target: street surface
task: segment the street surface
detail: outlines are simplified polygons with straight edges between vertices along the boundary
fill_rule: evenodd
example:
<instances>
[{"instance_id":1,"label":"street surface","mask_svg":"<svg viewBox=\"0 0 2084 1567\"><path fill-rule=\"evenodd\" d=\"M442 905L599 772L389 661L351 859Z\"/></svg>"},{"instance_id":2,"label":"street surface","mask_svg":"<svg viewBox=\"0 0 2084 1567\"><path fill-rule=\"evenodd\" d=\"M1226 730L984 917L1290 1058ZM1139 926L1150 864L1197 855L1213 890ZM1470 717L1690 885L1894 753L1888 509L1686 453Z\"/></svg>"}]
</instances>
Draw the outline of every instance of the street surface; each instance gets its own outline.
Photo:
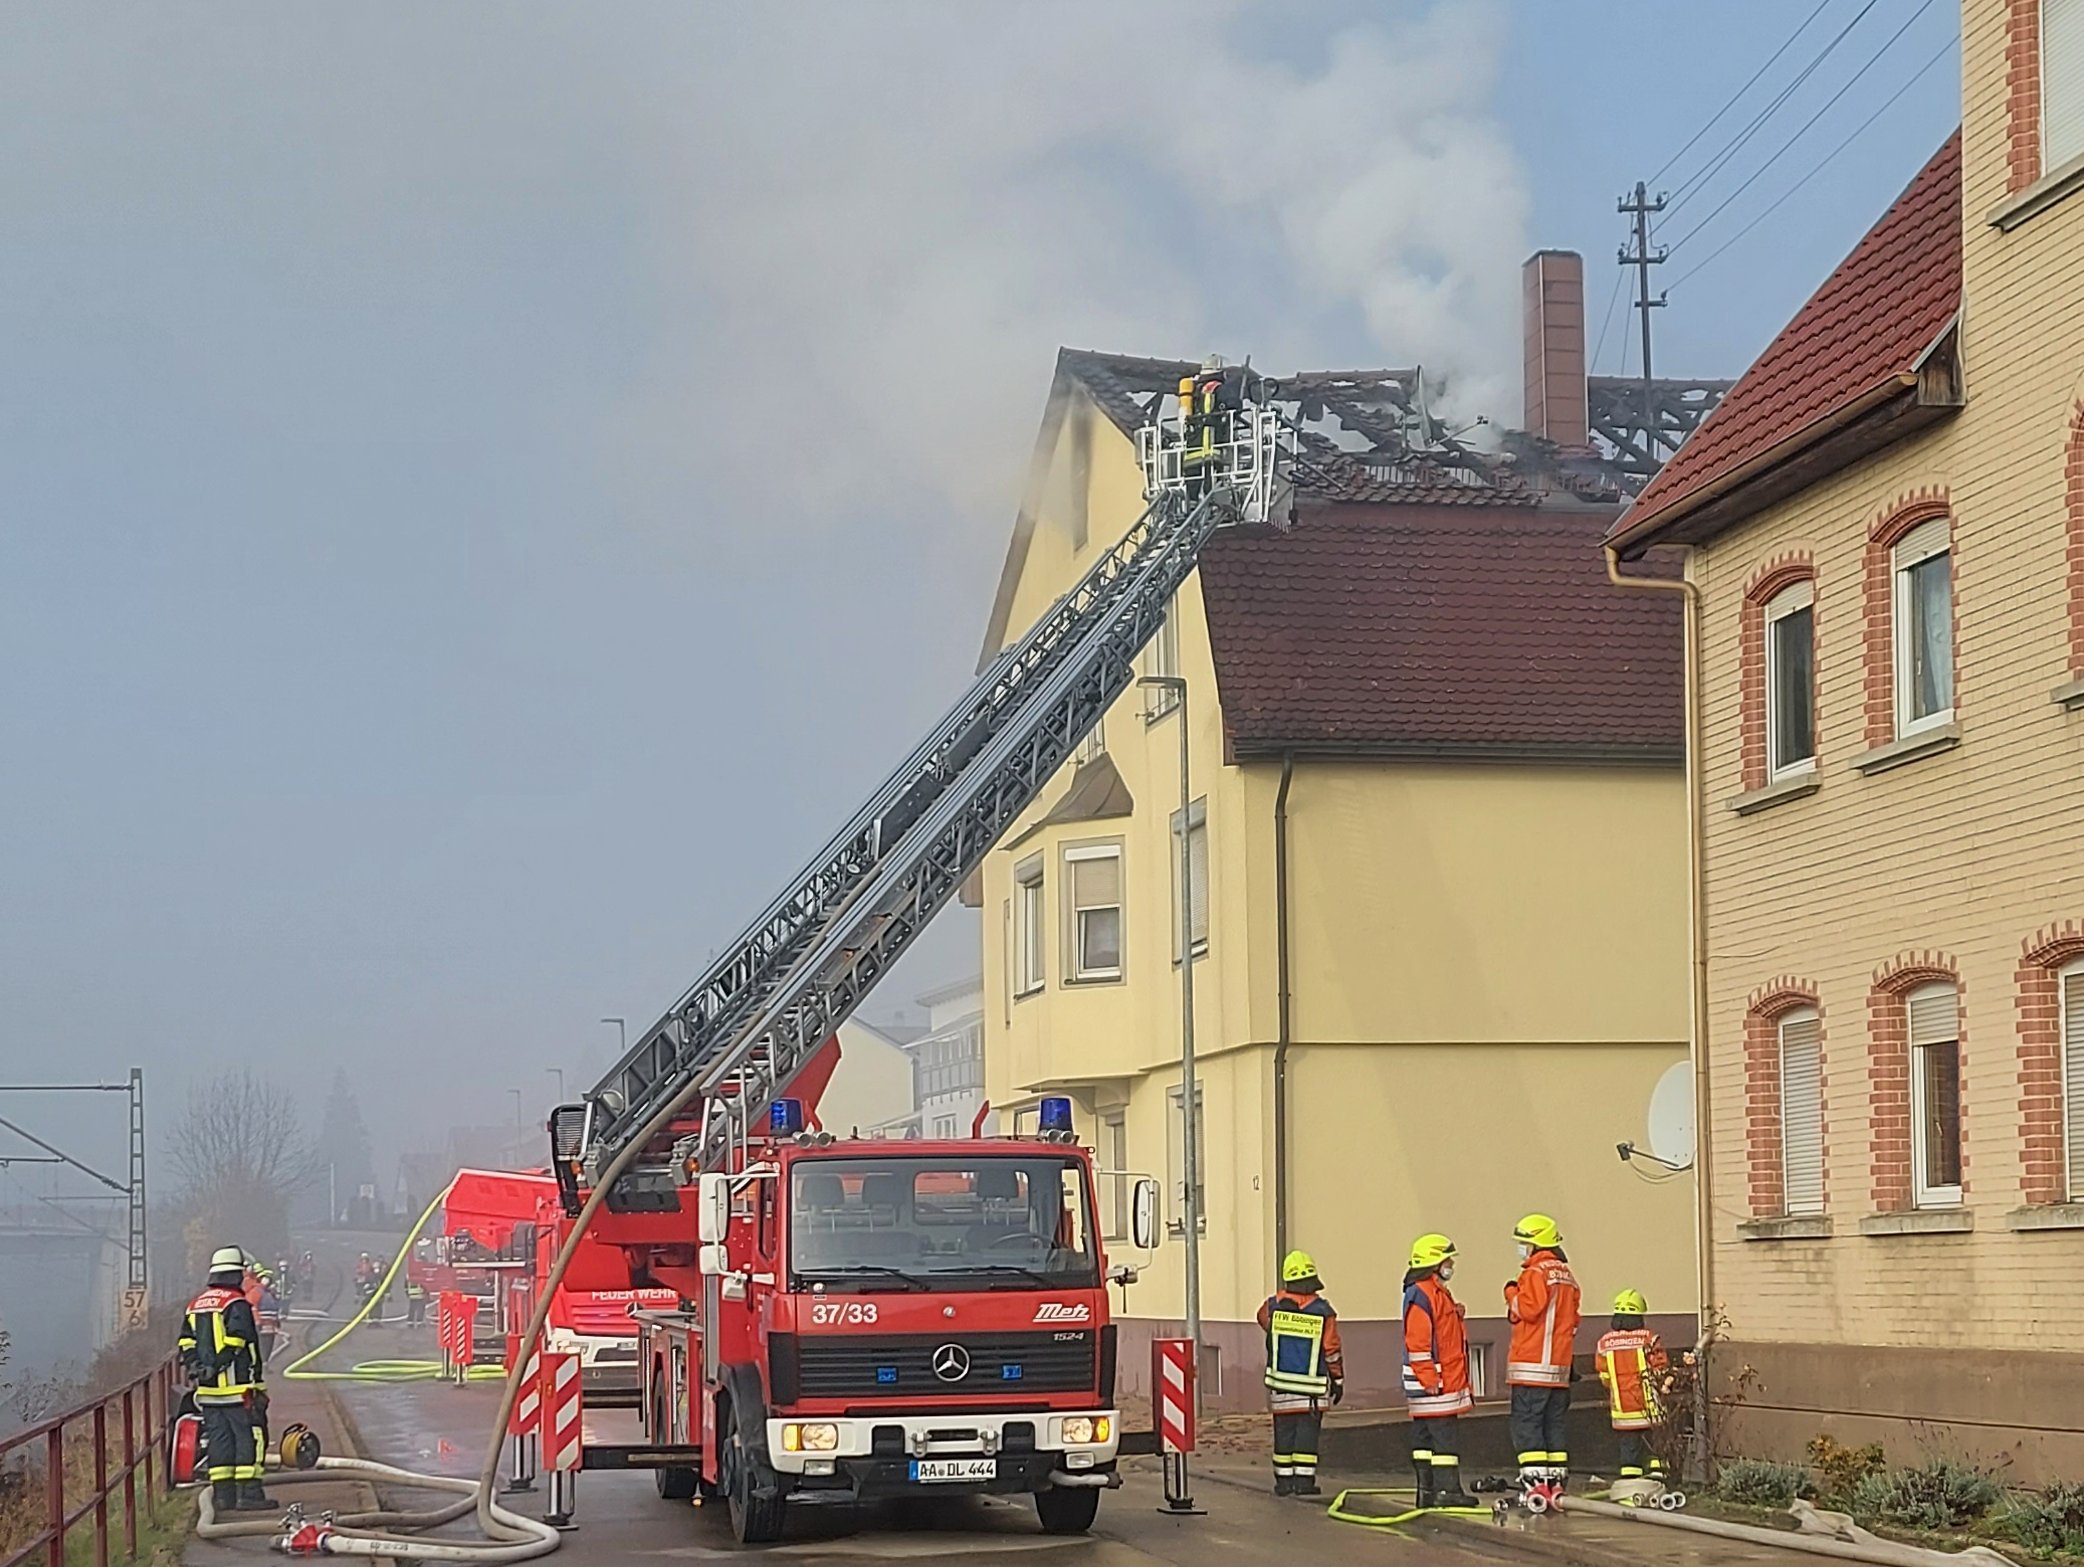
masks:
<instances>
[{"instance_id":1,"label":"street surface","mask_svg":"<svg viewBox=\"0 0 2084 1567\"><path fill-rule=\"evenodd\" d=\"M1480 1520L1434 1520L1396 1530L1359 1527L1328 1518L1322 1502L1276 1499L1263 1460L1218 1453L1197 1466L1196 1496L1205 1516L1163 1515L1157 1459L1124 1459L1125 1485L1104 1498L1095 1532L1085 1539L1044 1536L1027 1498L940 1497L866 1507L798 1507L784 1543L756 1550L790 1561L932 1561L939 1567L990 1567L994 1563L1095 1567L1263 1567L1272 1560L1305 1557L1317 1567L1470 1567L1474 1563L1535 1562L1691 1567L1777 1567L1816 1559L1792 1552L1734 1545L1656 1528L1582 1518L1545 1521L1532 1530L1500 1529ZM498 1384L339 1382L277 1385L278 1418L309 1418L329 1439L329 1446L421 1472L475 1476L498 1402ZM724 1508L663 1501L647 1473L586 1473L579 1478L577 1524L558 1556L565 1567L607 1567L640 1558L690 1562L742 1558L751 1553L733 1541ZM321 1369L344 1369L362 1360L435 1358L431 1327L364 1326L333 1351ZM257 1544L197 1545L187 1551L187 1567L238 1567L263 1555ZM342 1277L361 1242L328 1237L315 1248L323 1281ZM635 1440L635 1415L605 1410L587 1417L589 1437ZM1327 1500L1341 1487L1407 1484L1404 1475L1326 1474ZM541 1482L535 1492L505 1499L518 1512L541 1508ZM333 1307L340 1321L352 1306L345 1292ZM307 1342L321 1342L326 1329L313 1328Z\"/></svg>"}]
</instances>

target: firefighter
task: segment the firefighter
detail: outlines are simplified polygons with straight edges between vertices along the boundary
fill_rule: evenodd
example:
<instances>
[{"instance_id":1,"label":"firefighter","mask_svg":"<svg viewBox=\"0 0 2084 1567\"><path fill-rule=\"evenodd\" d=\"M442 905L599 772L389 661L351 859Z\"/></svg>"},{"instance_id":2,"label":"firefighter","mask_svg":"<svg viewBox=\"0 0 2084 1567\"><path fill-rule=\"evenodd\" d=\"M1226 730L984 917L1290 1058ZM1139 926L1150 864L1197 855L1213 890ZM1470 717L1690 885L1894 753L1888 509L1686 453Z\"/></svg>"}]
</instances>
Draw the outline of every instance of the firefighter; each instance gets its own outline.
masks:
<instances>
[{"instance_id":1,"label":"firefighter","mask_svg":"<svg viewBox=\"0 0 2084 1567\"><path fill-rule=\"evenodd\" d=\"M1414 1240L1404 1281L1403 1308L1404 1357L1403 1386L1411 1419L1411 1444L1418 1508L1473 1506L1460 1482L1458 1416L1474 1407L1469 1377L1464 1307L1454 1299L1447 1286L1455 1268L1456 1247L1446 1235L1431 1232Z\"/></svg>"},{"instance_id":2,"label":"firefighter","mask_svg":"<svg viewBox=\"0 0 2084 1567\"><path fill-rule=\"evenodd\" d=\"M1181 470L1192 494L1205 494L1214 484L1221 468L1226 465L1237 413L1243 408L1244 366L1224 367L1217 356L1206 357L1198 373L1181 378L1177 389L1181 407L1182 445Z\"/></svg>"},{"instance_id":3,"label":"firefighter","mask_svg":"<svg viewBox=\"0 0 2084 1567\"><path fill-rule=\"evenodd\" d=\"M258 1272L258 1301L254 1303L252 1295L247 1296L250 1303L255 1305L256 1320L260 1331L262 1348L265 1356L272 1357L280 1340L283 1320L283 1303L277 1291L272 1271L262 1267Z\"/></svg>"},{"instance_id":4,"label":"firefighter","mask_svg":"<svg viewBox=\"0 0 2084 1567\"><path fill-rule=\"evenodd\" d=\"M1282 1262L1280 1289L1260 1307L1256 1318L1266 1338L1267 1369L1265 1375L1273 1426L1275 1494L1313 1496L1321 1494L1316 1478L1318 1440L1325 1407L1338 1404L1343 1396L1344 1369L1335 1311L1323 1295L1315 1263L1306 1252L1290 1251Z\"/></svg>"},{"instance_id":5,"label":"firefighter","mask_svg":"<svg viewBox=\"0 0 2084 1567\"><path fill-rule=\"evenodd\" d=\"M1503 1289L1511 1329L1506 1379L1510 1389L1510 1423L1522 1487L1545 1482L1561 1487L1568 1475L1567 1422L1576 1333L1580 1311L1580 1290L1561 1247L1559 1227L1553 1217L1538 1213L1526 1215L1513 1230L1521 1261L1521 1273Z\"/></svg>"},{"instance_id":6,"label":"firefighter","mask_svg":"<svg viewBox=\"0 0 2084 1567\"><path fill-rule=\"evenodd\" d=\"M1598 1340L1595 1357L1596 1372L1607 1391L1611 1425L1618 1437L1620 1478L1663 1478L1664 1465L1660 1456L1650 1448L1646 1434L1660 1423L1657 1395L1658 1384L1669 1362L1661 1337L1645 1326L1646 1300L1638 1290L1624 1289L1615 1297L1609 1331Z\"/></svg>"},{"instance_id":7,"label":"firefighter","mask_svg":"<svg viewBox=\"0 0 2084 1567\"><path fill-rule=\"evenodd\" d=\"M177 1345L203 1425L203 1441L215 1512L268 1511L275 1505L262 1488L264 1359L255 1312L242 1291L246 1259L238 1247L226 1247L212 1254L206 1288L189 1304Z\"/></svg>"}]
</instances>

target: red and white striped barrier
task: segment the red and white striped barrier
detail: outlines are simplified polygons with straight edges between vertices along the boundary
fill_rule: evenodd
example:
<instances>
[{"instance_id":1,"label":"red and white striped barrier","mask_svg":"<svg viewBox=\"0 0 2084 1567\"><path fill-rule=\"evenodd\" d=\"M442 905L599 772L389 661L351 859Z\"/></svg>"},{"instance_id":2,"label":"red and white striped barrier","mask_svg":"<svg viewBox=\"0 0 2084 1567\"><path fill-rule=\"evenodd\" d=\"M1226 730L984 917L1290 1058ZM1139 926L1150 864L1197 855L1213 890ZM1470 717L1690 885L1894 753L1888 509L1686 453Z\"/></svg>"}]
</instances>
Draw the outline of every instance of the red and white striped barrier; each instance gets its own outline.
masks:
<instances>
[{"instance_id":1,"label":"red and white striped barrier","mask_svg":"<svg viewBox=\"0 0 2084 1567\"><path fill-rule=\"evenodd\" d=\"M582 1467L582 1407L580 1358L576 1354L546 1352L540 1355L541 1377L540 1418L544 1469L551 1471L576 1471Z\"/></svg>"},{"instance_id":2,"label":"red and white striped barrier","mask_svg":"<svg viewBox=\"0 0 2084 1567\"><path fill-rule=\"evenodd\" d=\"M540 1340L526 1352L524 1368L510 1422L509 1433L517 1438L535 1434L539 1428L541 1399ZM511 1375L516 1363L524 1360L521 1348L521 1335L517 1332L507 1335L506 1367Z\"/></svg>"},{"instance_id":3,"label":"red and white striped barrier","mask_svg":"<svg viewBox=\"0 0 2084 1567\"><path fill-rule=\"evenodd\" d=\"M454 1364L459 1382L465 1379L474 1361L475 1349L475 1321L481 1302L477 1297L465 1295L459 1298L455 1336Z\"/></svg>"},{"instance_id":4,"label":"red and white striped barrier","mask_svg":"<svg viewBox=\"0 0 2084 1567\"><path fill-rule=\"evenodd\" d=\"M1153 1394L1155 1423L1162 1452L1188 1453L1196 1450L1196 1423L1194 1389L1193 1341L1188 1339L1158 1339L1153 1341Z\"/></svg>"},{"instance_id":5,"label":"red and white striped barrier","mask_svg":"<svg viewBox=\"0 0 2084 1567\"><path fill-rule=\"evenodd\" d=\"M455 1361L457 1312L456 1307L457 1296L454 1292L442 1291L437 1296L437 1336L445 1373L454 1367Z\"/></svg>"}]
</instances>

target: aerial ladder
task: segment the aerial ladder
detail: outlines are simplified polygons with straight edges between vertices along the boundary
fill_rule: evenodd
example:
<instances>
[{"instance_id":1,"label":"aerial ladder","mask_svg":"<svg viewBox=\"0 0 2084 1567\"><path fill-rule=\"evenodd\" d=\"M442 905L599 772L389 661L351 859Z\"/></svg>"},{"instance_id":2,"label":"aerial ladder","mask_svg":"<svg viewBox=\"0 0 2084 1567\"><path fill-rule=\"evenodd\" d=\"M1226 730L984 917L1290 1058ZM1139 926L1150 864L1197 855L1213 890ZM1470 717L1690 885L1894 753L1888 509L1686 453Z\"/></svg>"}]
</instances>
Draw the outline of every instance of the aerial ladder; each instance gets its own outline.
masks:
<instances>
[{"instance_id":1,"label":"aerial ladder","mask_svg":"<svg viewBox=\"0 0 2084 1567\"><path fill-rule=\"evenodd\" d=\"M1017 642L997 655L972 687L863 803L853 817L585 1096L551 1114L553 1168L567 1213L577 1215L584 1193L606 1179L609 1212L672 1211L700 1168L717 1169L1024 811L1133 679L1133 661L1154 635L1209 538L1225 524L1285 522L1295 430L1273 403L1277 388L1245 367L1210 364L1136 434L1148 505L1132 526Z\"/></svg>"}]
</instances>

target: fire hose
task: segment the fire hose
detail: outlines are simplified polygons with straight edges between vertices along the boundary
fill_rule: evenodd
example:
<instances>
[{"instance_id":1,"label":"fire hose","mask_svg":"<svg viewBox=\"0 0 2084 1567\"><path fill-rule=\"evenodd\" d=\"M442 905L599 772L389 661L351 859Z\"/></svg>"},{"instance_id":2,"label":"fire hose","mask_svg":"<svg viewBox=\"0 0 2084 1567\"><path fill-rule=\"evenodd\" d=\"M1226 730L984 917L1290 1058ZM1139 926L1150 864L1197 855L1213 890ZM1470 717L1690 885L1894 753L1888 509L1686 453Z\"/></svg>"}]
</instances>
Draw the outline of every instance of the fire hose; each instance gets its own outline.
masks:
<instances>
[{"instance_id":1,"label":"fire hose","mask_svg":"<svg viewBox=\"0 0 2084 1567\"><path fill-rule=\"evenodd\" d=\"M270 1467L269 1484L278 1485L358 1479L408 1488L456 1493L457 1500L426 1510L379 1510L305 1520L301 1507L293 1504L286 1518L242 1517L223 1521L216 1518L210 1489L200 1492L198 1537L215 1540L268 1537L276 1550L293 1555L348 1555L418 1561L486 1564L525 1561L557 1550L561 1537L554 1527L492 1503L482 1540L427 1537L426 1532L479 1513L476 1482L469 1479L422 1474L367 1460L323 1456L311 1468Z\"/></svg>"}]
</instances>

